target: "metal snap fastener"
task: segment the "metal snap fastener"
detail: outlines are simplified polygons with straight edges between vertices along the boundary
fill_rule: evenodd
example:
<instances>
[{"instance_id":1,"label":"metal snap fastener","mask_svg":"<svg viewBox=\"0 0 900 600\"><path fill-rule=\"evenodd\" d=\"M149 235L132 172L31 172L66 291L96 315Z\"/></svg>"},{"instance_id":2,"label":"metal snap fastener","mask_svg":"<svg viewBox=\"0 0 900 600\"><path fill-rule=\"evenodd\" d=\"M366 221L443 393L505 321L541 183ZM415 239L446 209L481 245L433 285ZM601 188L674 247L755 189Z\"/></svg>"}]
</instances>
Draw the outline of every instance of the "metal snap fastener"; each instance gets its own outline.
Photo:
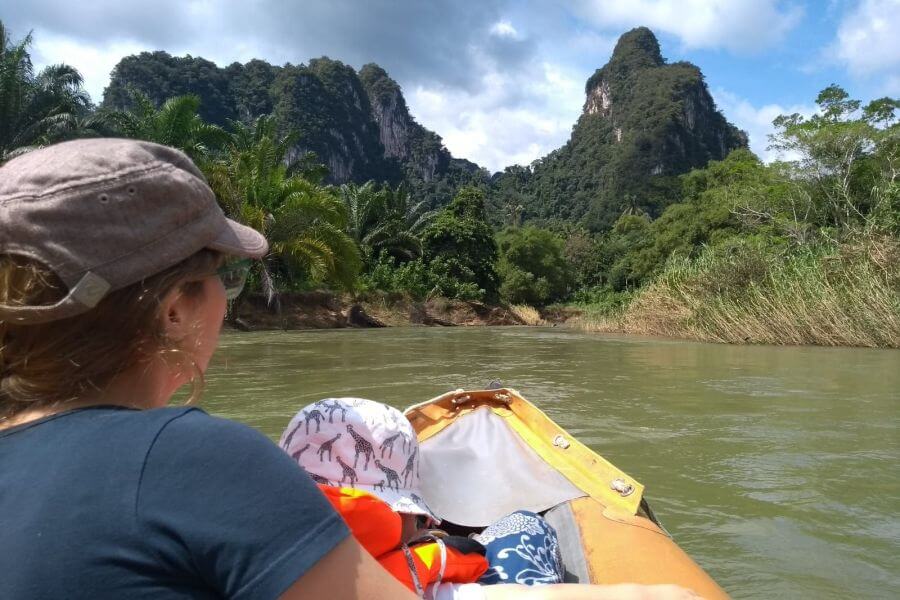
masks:
<instances>
[{"instance_id":1,"label":"metal snap fastener","mask_svg":"<svg viewBox=\"0 0 900 600\"><path fill-rule=\"evenodd\" d=\"M553 445L558 447L562 449L566 449L570 447L570 443L563 435L559 434L553 440Z\"/></svg>"},{"instance_id":2,"label":"metal snap fastener","mask_svg":"<svg viewBox=\"0 0 900 600\"><path fill-rule=\"evenodd\" d=\"M610 488L615 491L619 493L621 497L626 497L633 493L634 489L633 485L620 478L615 478L610 484Z\"/></svg>"}]
</instances>

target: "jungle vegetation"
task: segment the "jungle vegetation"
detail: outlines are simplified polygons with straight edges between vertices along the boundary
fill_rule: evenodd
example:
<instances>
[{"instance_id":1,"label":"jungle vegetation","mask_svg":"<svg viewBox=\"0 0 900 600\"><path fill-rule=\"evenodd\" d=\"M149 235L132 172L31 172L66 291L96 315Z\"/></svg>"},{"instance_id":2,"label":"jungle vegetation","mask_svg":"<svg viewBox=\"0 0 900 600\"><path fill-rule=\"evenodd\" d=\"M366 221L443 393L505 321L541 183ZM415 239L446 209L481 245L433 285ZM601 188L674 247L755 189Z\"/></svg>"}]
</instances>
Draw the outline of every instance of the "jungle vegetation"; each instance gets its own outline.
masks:
<instances>
[{"instance_id":1,"label":"jungle vegetation","mask_svg":"<svg viewBox=\"0 0 900 600\"><path fill-rule=\"evenodd\" d=\"M203 98L166 80L154 97L136 88L111 87L101 108L91 103L77 69L59 64L35 73L29 56L30 36L14 41L0 23L0 162L44 145L86 136L113 135L156 141L183 149L201 167L227 214L266 233L273 251L254 271L250 292L264 293L275 303L279 293L324 288L347 294L398 293L418 300L436 296L542 307L562 303L582 310L581 326L729 342L843 344L900 348L900 100L886 97L863 104L833 84L817 96L814 116L782 115L770 143L785 159L765 165L722 122L715 126L735 136L724 154L709 161L701 141L688 164L651 176L640 149L657 152L656 140L634 140L614 148L608 144L610 123L589 114L577 126L569 145L529 167L512 167L488 180L442 180L449 202L437 201L412 167L388 163L365 141L378 139L370 124L358 129L365 181L332 182L328 165L315 150L298 151L297 139L343 120L348 128L363 117L323 106L337 94L351 95L364 107L368 85L390 94L392 89L373 66L360 87L339 86L349 75L331 60L272 72L260 60L233 68L227 87L201 59L191 59L191 69L207 77L210 90ZM591 79L622 84L613 99L689 84L698 74L686 65L663 65L646 36L640 36ZM623 152L605 163L601 173L589 170L591 153ZM610 183L617 167L630 173L625 188ZM657 100L631 96L630 102L659 108ZM280 89L278 97L257 93L262 85ZM312 72L319 84L299 86ZM224 100L207 105L215 90ZM660 121L661 136L671 127Z\"/></svg>"}]
</instances>

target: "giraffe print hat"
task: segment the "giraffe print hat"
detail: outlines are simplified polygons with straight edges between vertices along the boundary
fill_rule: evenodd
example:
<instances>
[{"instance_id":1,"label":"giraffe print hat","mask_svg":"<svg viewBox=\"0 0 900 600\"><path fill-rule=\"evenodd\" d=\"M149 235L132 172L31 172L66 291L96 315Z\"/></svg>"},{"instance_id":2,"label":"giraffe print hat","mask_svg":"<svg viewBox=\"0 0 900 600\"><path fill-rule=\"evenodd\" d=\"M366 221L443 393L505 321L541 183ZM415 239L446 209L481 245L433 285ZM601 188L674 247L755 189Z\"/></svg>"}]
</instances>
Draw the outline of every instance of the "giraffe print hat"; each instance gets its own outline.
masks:
<instances>
[{"instance_id":1,"label":"giraffe print hat","mask_svg":"<svg viewBox=\"0 0 900 600\"><path fill-rule=\"evenodd\" d=\"M328 398L309 405L295 415L282 435L279 444L317 483L365 490L382 499L396 512L426 515L440 522L421 497L419 482L419 449L415 433L410 423L400 411L385 404L361 398Z\"/></svg>"}]
</instances>

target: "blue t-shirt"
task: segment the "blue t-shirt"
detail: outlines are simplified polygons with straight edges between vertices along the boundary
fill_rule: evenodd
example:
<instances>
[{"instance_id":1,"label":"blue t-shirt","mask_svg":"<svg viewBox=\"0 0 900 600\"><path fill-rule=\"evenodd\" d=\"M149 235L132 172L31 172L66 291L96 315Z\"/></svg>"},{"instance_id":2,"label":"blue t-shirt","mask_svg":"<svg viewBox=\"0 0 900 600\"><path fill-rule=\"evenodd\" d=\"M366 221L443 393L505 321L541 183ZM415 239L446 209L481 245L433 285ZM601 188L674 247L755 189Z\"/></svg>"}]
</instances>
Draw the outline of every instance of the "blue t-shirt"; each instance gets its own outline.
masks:
<instances>
[{"instance_id":1,"label":"blue t-shirt","mask_svg":"<svg viewBox=\"0 0 900 600\"><path fill-rule=\"evenodd\" d=\"M274 599L349 534L345 524L304 472L274 444L250 427L210 416L196 408L165 408L141 411L110 407L94 407L62 413L0 432L0 598L7 600L46 598L231 598Z\"/></svg>"}]
</instances>

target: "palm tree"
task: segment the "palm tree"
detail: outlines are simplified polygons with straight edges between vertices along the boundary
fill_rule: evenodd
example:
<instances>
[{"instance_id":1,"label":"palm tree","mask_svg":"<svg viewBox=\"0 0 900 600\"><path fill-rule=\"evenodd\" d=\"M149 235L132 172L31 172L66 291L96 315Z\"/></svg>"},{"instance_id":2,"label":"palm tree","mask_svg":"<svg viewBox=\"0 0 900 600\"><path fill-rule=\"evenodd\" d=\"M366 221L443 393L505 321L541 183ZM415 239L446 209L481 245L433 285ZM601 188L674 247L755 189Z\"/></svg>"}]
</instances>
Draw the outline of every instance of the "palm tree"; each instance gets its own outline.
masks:
<instances>
[{"instance_id":1,"label":"palm tree","mask_svg":"<svg viewBox=\"0 0 900 600\"><path fill-rule=\"evenodd\" d=\"M271 254L260 266L259 276L264 290L271 300L276 294L273 275L314 284L331 283L348 289L353 286L360 267L360 258L353 240L346 235L347 217L345 208L334 189L291 173L291 167L284 163L295 138L291 136L277 137L272 117L261 117L251 126L234 123L223 159L206 165L208 179L228 215L266 234L271 244Z\"/></svg>"},{"instance_id":2,"label":"palm tree","mask_svg":"<svg viewBox=\"0 0 900 600\"><path fill-rule=\"evenodd\" d=\"M294 154L294 148L299 136L295 131L279 138L277 124L273 115L261 115L249 125L241 121L229 120L230 137L226 145L231 152L238 151L251 151L266 138L272 141L278 161L284 163L287 168L287 174L291 176L299 176L310 182L320 184L328 174L328 169L319 161L315 152L309 151L299 155Z\"/></svg>"},{"instance_id":3,"label":"palm tree","mask_svg":"<svg viewBox=\"0 0 900 600\"><path fill-rule=\"evenodd\" d=\"M136 90L132 90L132 108L124 111L107 111L103 113L104 120L121 136L149 141L181 149L197 162L207 160L212 152L226 144L230 140L227 132L220 127L204 122L199 115L200 99L194 95L184 95L170 98L158 109L146 95Z\"/></svg>"},{"instance_id":4,"label":"palm tree","mask_svg":"<svg viewBox=\"0 0 900 600\"><path fill-rule=\"evenodd\" d=\"M361 253L369 260L384 252L400 260L411 260L421 256L422 250L420 236L422 231L437 213L427 210L425 201L414 204L405 188L401 186L395 189L381 188L371 181L363 185L345 184L341 186L340 191L349 216L348 232L360 248Z\"/></svg>"},{"instance_id":5,"label":"palm tree","mask_svg":"<svg viewBox=\"0 0 900 600\"><path fill-rule=\"evenodd\" d=\"M361 185L351 183L340 185L340 195L348 215L348 234L357 244L364 256L369 257L372 250L368 237L369 233L377 226L384 216L386 207L385 193L373 180Z\"/></svg>"},{"instance_id":6,"label":"palm tree","mask_svg":"<svg viewBox=\"0 0 900 600\"><path fill-rule=\"evenodd\" d=\"M35 76L28 49L32 41L30 34L17 44L12 43L2 22L0 22L0 162L30 149L73 137L96 134L101 122L90 117L91 104L89 96L83 89L83 78L77 70L70 66L61 64L48 66Z\"/></svg>"}]
</instances>

